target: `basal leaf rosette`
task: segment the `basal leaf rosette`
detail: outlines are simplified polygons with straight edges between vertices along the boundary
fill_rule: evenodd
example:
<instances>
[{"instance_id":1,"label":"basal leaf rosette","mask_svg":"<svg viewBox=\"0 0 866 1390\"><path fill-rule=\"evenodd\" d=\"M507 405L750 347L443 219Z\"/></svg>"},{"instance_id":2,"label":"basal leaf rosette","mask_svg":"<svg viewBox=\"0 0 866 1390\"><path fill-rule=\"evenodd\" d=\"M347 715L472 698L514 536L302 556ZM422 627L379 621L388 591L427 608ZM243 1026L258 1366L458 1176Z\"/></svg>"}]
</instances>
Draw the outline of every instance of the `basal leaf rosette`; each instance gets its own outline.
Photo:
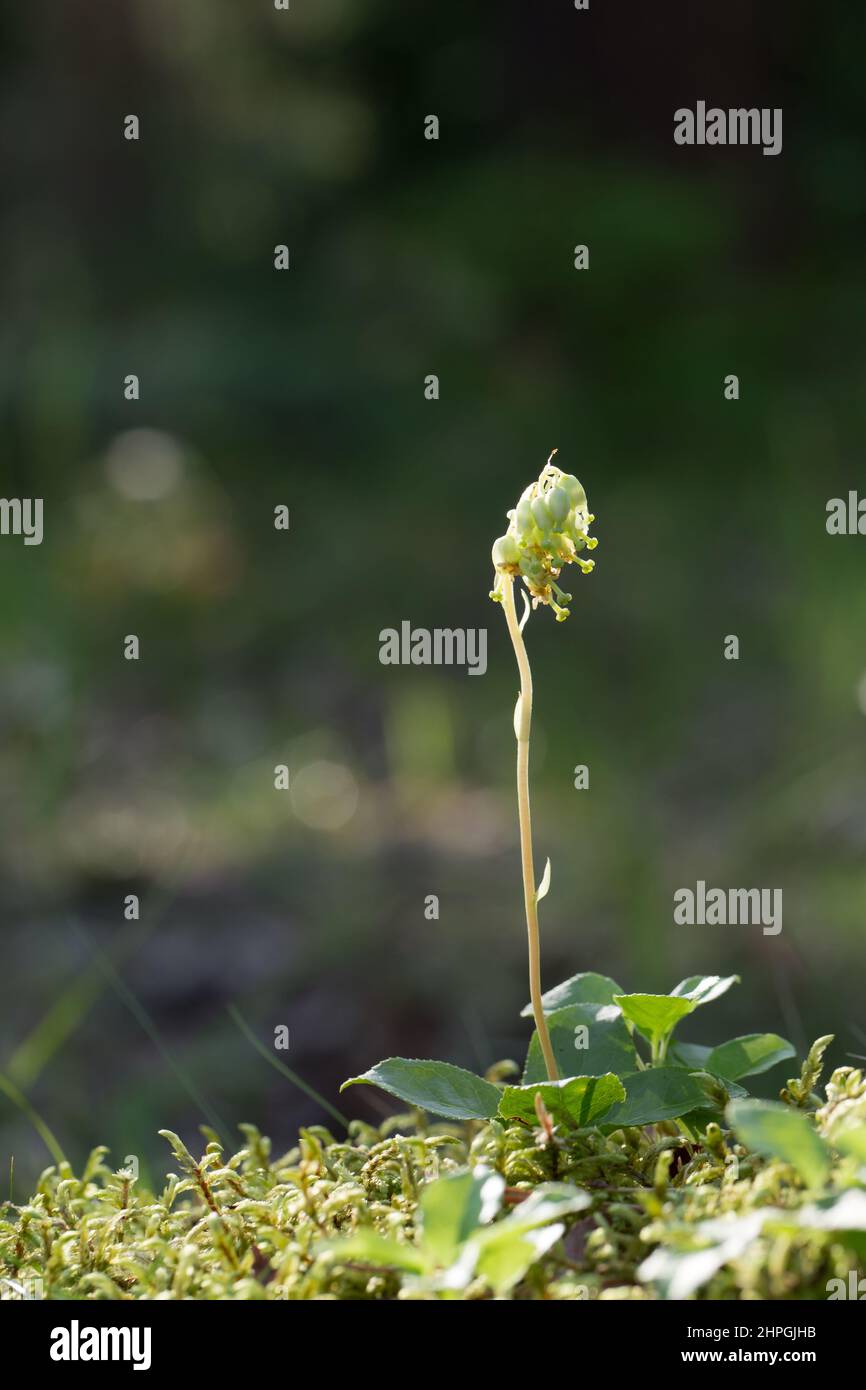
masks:
<instances>
[{"instance_id":1,"label":"basal leaf rosette","mask_svg":"<svg viewBox=\"0 0 866 1390\"><path fill-rule=\"evenodd\" d=\"M554 451L538 478L524 490L515 508L508 512L508 530L493 543L492 557L495 568L495 584L490 596L495 601L502 601L504 583L521 577L531 597L533 609L543 603L552 607L558 622L569 616L568 604L572 598L557 582L564 566L576 563L585 574L594 568L593 560L581 558L581 551L595 549L598 541L587 532L595 517L589 512L585 491L577 478L553 464Z\"/></svg>"}]
</instances>

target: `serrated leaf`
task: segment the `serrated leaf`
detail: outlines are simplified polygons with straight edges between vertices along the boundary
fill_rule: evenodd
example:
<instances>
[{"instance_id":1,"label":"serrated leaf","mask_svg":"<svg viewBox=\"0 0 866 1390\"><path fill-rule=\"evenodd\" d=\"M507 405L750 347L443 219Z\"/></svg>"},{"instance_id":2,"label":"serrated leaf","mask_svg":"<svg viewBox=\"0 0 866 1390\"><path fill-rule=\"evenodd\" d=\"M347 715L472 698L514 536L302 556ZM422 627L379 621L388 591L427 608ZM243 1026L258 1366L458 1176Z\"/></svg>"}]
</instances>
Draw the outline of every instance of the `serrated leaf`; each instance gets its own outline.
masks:
<instances>
[{"instance_id":1,"label":"serrated leaf","mask_svg":"<svg viewBox=\"0 0 866 1390\"><path fill-rule=\"evenodd\" d=\"M548 856L541 882L536 893L536 903L540 902L547 894L549 890L551 879L551 862Z\"/></svg>"},{"instance_id":2,"label":"serrated leaf","mask_svg":"<svg viewBox=\"0 0 866 1390\"><path fill-rule=\"evenodd\" d=\"M501 1093L498 1087L478 1076L452 1064L430 1060L390 1058L377 1064L366 1072L343 1083L341 1091L354 1084L371 1084L407 1103L440 1116L453 1119L491 1119L496 1113Z\"/></svg>"},{"instance_id":3,"label":"serrated leaf","mask_svg":"<svg viewBox=\"0 0 866 1390\"><path fill-rule=\"evenodd\" d=\"M545 1106L555 1123L567 1123L582 1129L598 1123L614 1103L625 1099L626 1093L618 1077L609 1073L598 1077L581 1076L568 1078L557 1082L546 1082L520 1086L506 1086L499 1103L499 1116L504 1119L518 1118L536 1125L535 1098L539 1093Z\"/></svg>"},{"instance_id":4,"label":"serrated leaf","mask_svg":"<svg viewBox=\"0 0 866 1390\"><path fill-rule=\"evenodd\" d=\"M795 1049L789 1042L777 1035L769 1033L745 1035L715 1047L706 1059L705 1069L732 1080L765 1072L780 1061L795 1055Z\"/></svg>"},{"instance_id":5,"label":"serrated leaf","mask_svg":"<svg viewBox=\"0 0 866 1390\"><path fill-rule=\"evenodd\" d=\"M736 975L728 977L694 975L680 982L671 992L671 996L690 998L696 1007L711 1002L721 996L736 983L740 983L740 977Z\"/></svg>"},{"instance_id":6,"label":"serrated leaf","mask_svg":"<svg viewBox=\"0 0 866 1390\"><path fill-rule=\"evenodd\" d=\"M419 1203L421 1218L421 1243L424 1250L438 1266L447 1266L456 1258L459 1248L477 1227L487 1224L499 1211L505 1186L504 1178L491 1170L480 1168L474 1171L464 1170L441 1177L423 1187Z\"/></svg>"},{"instance_id":7,"label":"serrated leaf","mask_svg":"<svg viewBox=\"0 0 866 1390\"><path fill-rule=\"evenodd\" d=\"M727 1110L728 1122L745 1145L763 1156L780 1159L792 1165L808 1186L821 1186L829 1170L829 1151L805 1113L779 1103L751 1099L732 1101Z\"/></svg>"},{"instance_id":8,"label":"serrated leaf","mask_svg":"<svg viewBox=\"0 0 866 1390\"><path fill-rule=\"evenodd\" d=\"M575 975L544 993L542 997L542 1005L545 1014L576 1004L608 1005L613 1003L615 995L623 992L620 986L610 978L593 972L584 972ZM532 1003L528 1003L521 1011L521 1017L531 1017L533 1013Z\"/></svg>"},{"instance_id":9,"label":"serrated leaf","mask_svg":"<svg viewBox=\"0 0 866 1390\"><path fill-rule=\"evenodd\" d=\"M563 1076L586 1075L601 1076L612 1072L618 1074L636 1069L636 1052L618 1007L613 1005L592 1005L572 1005L546 1015L552 1046L559 1073ZM538 1036L534 1030L530 1043L523 1078L524 1085L547 1081L547 1072ZM583 1033L578 1040L575 1031L577 1027L586 1028L588 1047L579 1049L574 1043L583 1039Z\"/></svg>"},{"instance_id":10,"label":"serrated leaf","mask_svg":"<svg viewBox=\"0 0 866 1390\"><path fill-rule=\"evenodd\" d=\"M604 1129L643 1125L683 1116L707 1103L702 1089L684 1069L677 1067L654 1067L643 1071L624 1075L620 1078L626 1090L626 1099L610 1109L603 1121Z\"/></svg>"},{"instance_id":11,"label":"serrated leaf","mask_svg":"<svg viewBox=\"0 0 866 1390\"><path fill-rule=\"evenodd\" d=\"M682 1018L691 1013L695 1006L693 1000L669 995L631 994L615 996L615 1002L622 1010L623 1014L635 1027L642 1036L655 1046L664 1041Z\"/></svg>"}]
</instances>

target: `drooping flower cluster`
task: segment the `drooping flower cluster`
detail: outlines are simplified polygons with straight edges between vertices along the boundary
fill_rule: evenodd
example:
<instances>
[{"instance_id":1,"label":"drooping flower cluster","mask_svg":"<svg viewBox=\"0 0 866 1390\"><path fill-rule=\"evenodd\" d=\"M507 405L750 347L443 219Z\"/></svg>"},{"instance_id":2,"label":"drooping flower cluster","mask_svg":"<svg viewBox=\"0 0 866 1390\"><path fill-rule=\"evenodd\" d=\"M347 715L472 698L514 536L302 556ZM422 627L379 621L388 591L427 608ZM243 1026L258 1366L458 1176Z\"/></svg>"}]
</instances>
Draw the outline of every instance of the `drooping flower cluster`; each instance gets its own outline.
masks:
<instances>
[{"instance_id":1,"label":"drooping flower cluster","mask_svg":"<svg viewBox=\"0 0 866 1390\"><path fill-rule=\"evenodd\" d=\"M564 565L576 563L585 574L595 568L592 560L580 558L580 551L595 549L598 541L587 533L594 517L588 510L585 491L576 476L565 473L552 463L554 450L538 479L525 489L516 507L508 512L509 526L505 534L493 543L492 557L496 572L495 585L489 597L501 602L504 583L520 576L531 596L533 608L543 603L551 606L559 622L567 618L572 595L563 591L556 582Z\"/></svg>"}]
</instances>

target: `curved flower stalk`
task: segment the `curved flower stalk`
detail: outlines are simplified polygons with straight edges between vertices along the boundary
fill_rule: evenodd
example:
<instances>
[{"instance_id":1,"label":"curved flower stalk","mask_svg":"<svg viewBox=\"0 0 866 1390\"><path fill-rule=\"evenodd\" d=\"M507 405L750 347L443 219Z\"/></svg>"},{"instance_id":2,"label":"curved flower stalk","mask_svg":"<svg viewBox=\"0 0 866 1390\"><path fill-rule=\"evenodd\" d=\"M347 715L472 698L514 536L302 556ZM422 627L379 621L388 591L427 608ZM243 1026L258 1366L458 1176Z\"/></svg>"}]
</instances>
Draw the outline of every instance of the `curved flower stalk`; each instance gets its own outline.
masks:
<instances>
[{"instance_id":1,"label":"curved flower stalk","mask_svg":"<svg viewBox=\"0 0 866 1390\"><path fill-rule=\"evenodd\" d=\"M581 551L594 549L598 542L587 533L594 516L588 511L586 494L578 479L553 465L554 450L536 482L529 485L509 515L509 530L494 542L492 553L496 581L489 597L502 604L520 675L520 691L514 713L514 726L517 743L517 787L523 886L528 939L530 995L535 1025L549 1078L557 1081L558 1073L542 1003L538 902L546 895L550 880L549 859L541 884L536 887L532 841L529 784L529 753L533 692L531 671L522 632L530 611L526 591L523 595L525 608L522 620L518 622L513 583L521 578L535 609L542 603L553 608L558 622L567 619L572 596L561 589L557 581L565 565L575 563L586 574L594 568L594 561L580 557Z\"/></svg>"}]
</instances>

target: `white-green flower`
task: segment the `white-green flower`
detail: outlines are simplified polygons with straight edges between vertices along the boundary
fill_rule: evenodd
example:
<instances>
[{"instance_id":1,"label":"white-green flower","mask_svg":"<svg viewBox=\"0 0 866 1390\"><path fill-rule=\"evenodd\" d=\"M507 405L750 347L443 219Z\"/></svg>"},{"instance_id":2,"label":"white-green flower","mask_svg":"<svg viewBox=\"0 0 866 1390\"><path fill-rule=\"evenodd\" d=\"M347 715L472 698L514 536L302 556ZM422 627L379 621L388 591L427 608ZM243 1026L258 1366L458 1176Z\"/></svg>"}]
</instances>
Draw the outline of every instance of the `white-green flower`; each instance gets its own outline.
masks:
<instances>
[{"instance_id":1,"label":"white-green flower","mask_svg":"<svg viewBox=\"0 0 866 1390\"><path fill-rule=\"evenodd\" d=\"M505 534L494 542L492 557L496 572L491 598L501 602L504 577L522 579L532 598L533 608L541 604L552 606L558 622L567 619L572 596L561 589L557 582L564 565L576 563L584 574L594 569L594 561L580 557L580 551L595 549L598 541L587 532L595 517L589 512L585 491L576 476L565 473L552 463L554 450L538 479L525 489L515 508L508 512L509 526Z\"/></svg>"}]
</instances>

